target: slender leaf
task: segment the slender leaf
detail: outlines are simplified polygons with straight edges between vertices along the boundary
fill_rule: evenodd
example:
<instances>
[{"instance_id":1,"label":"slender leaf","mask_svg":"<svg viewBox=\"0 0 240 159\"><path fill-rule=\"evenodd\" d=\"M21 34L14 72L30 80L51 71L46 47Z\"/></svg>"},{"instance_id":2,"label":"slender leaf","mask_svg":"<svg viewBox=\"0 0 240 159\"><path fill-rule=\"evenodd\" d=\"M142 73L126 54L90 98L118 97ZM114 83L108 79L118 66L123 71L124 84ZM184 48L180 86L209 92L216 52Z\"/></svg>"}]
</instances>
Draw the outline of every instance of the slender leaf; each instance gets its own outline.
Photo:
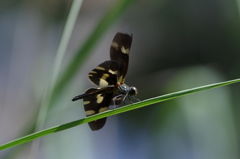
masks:
<instances>
[{"instance_id":1,"label":"slender leaf","mask_svg":"<svg viewBox=\"0 0 240 159\"><path fill-rule=\"evenodd\" d=\"M240 82L240 79L234 79L236 80L232 80L213 84L203 86L185 90L172 93L164 95L149 99L129 105L112 110L111 110L101 113L88 117L68 123L40 131L26 136L12 141L8 143L4 144L0 146L0 150L6 149L24 143L28 142L41 137L44 136L54 133L68 129L82 124L102 118L121 113L125 112L139 108L153 104L168 100L182 96L194 93L201 91L218 87L235 83Z\"/></svg>"}]
</instances>

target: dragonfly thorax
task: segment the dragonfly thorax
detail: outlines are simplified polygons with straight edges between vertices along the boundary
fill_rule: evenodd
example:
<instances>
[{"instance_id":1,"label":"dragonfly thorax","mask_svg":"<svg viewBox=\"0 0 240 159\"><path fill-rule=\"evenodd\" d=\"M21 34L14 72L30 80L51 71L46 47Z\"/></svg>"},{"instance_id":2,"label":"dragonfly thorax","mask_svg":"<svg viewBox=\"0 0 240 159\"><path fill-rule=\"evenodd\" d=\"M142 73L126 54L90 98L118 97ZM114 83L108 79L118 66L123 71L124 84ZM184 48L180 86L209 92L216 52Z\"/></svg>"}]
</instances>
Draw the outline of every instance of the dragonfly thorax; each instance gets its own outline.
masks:
<instances>
[{"instance_id":1,"label":"dragonfly thorax","mask_svg":"<svg viewBox=\"0 0 240 159\"><path fill-rule=\"evenodd\" d=\"M132 86L131 87L127 86L129 85L123 84L119 86L118 85L118 89L121 94L134 96L137 95L137 91L136 87Z\"/></svg>"}]
</instances>

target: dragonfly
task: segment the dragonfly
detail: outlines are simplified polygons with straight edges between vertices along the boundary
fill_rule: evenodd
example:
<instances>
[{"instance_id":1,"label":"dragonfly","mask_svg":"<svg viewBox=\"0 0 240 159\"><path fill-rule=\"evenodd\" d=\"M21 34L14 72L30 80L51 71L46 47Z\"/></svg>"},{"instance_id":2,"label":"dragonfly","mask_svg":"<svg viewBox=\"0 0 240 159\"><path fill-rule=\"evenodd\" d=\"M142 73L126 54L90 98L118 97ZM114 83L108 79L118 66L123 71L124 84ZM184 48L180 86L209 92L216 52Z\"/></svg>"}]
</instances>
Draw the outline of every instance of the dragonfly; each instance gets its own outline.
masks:
<instances>
[{"instance_id":1,"label":"dragonfly","mask_svg":"<svg viewBox=\"0 0 240 159\"><path fill-rule=\"evenodd\" d=\"M77 101L75 100L83 99L84 108L85 110L86 116L90 116L109 110L110 105L115 107L119 105L123 105L127 103L132 103L133 99L138 101L140 100L135 97L138 93L136 87L132 86L129 86L124 83L125 81L128 68L129 59L129 55L133 37L129 30L125 28L125 31L120 31L116 33L111 44L110 49L110 60L104 62L100 64L91 71L89 72L88 76L90 81L101 88L91 88L87 89L85 93L77 96L72 99L72 101ZM88 123L90 128L94 131L102 128L105 125L107 117L100 119Z\"/></svg>"}]
</instances>

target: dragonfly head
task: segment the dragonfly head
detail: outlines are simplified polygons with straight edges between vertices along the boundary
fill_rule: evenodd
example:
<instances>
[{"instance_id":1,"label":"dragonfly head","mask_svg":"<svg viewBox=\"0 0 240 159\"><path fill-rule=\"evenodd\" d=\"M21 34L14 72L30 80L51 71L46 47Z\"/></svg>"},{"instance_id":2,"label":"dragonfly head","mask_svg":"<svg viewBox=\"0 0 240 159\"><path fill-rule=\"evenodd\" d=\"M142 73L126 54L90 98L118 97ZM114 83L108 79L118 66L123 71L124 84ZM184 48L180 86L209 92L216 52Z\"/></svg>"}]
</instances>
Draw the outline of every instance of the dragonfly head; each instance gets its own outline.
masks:
<instances>
[{"instance_id":1,"label":"dragonfly head","mask_svg":"<svg viewBox=\"0 0 240 159\"><path fill-rule=\"evenodd\" d=\"M136 96L138 92L136 87L132 86L131 86L129 90L129 94L132 96Z\"/></svg>"}]
</instances>

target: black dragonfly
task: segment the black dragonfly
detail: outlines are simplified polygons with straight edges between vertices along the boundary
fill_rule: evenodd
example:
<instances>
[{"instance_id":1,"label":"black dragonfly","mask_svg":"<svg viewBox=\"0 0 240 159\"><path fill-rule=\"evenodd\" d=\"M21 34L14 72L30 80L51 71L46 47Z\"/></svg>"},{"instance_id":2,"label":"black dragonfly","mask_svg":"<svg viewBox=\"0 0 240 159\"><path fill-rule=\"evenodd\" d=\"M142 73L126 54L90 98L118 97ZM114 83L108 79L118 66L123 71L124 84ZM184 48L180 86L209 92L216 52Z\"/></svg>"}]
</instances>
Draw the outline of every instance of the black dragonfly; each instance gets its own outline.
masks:
<instances>
[{"instance_id":1,"label":"black dragonfly","mask_svg":"<svg viewBox=\"0 0 240 159\"><path fill-rule=\"evenodd\" d=\"M132 35L126 28L124 32L118 32L113 39L112 43L110 47L110 58L111 60L103 62L91 71L89 72L88 76L91 82L92 82L96 85L102 88L89 88L84 94L74 97L71 101L75 101L83 98L84 109L85 107L86 116L90 116L95 114L109 110L109 106L113 105L114 107L118 105L122 105L127 102L132 102L132 98L138 101L140 100L134 97L137 95L137 91L136 87L130 87L124 83L126 76L128 68L129 56L132 40ZM106 120L106 116L105 118L100 119L88 123L92 131L101 129L105 124Z\"/></svg>"}]
</instances>

